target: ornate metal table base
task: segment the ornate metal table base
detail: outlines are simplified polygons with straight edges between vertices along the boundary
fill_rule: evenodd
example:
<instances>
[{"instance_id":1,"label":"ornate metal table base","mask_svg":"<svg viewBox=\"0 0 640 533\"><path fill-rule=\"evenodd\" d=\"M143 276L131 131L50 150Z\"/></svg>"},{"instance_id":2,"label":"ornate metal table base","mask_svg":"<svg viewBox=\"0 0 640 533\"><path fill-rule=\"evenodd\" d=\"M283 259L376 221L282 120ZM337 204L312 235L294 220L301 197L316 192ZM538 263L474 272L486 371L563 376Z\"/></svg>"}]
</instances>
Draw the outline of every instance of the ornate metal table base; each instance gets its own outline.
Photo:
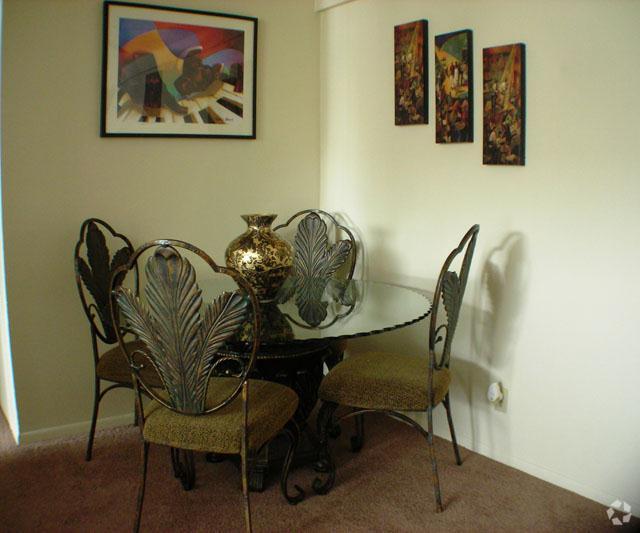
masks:
<instances>
[{"instance_id":1,"label":"ornate metal table base","mask_svg":"<svg viewBox=\"0 0 640 533\"><path fill-rule=\"evenodd\" d=\"M272 347L269 353L259 354L251 377L255 379L263 379L283 384L293 389L299 397L299 403L294 419L301 431L301 441L294 459L294 464L311 463L317 457L319 441L307 422L317 402L318 389L323 377L323 367L325 358L331 355L331 343L327 341L317 341L304 343L283 345L279 351ZM269 474L279 470L286 457L286 442L278 437L259 451L251 461L249 476L250 490L260 492L265 488ZM217 462L228 459L236 460L230 456L209 453L206 458L210 462Z\"/></svg>"},{"instance_id":2,"label":"ornate metal table base","mask_svg":"<svg viewBox=\"0 0 640 533\"><path fill-rule=\"evenodd\" d=\"M267 486L270 477L276 472L281 471L283 463L286 459L287 445L283 438L278 437L261 450L259 454L250 460L249 473L249 487L252 492L262 492ZM307 424L301 435L300 444L293 459L293 465L297 466L305 464L311 464L317 459L319 447L319 441ZM211 463L215 463L230 460L240 467L238 455L224 455L212 453L206 453L206 460ZM177 472L175 477L180 477ZM185 491L190 489L185 486Z\"/></svg>"}]
</instances>

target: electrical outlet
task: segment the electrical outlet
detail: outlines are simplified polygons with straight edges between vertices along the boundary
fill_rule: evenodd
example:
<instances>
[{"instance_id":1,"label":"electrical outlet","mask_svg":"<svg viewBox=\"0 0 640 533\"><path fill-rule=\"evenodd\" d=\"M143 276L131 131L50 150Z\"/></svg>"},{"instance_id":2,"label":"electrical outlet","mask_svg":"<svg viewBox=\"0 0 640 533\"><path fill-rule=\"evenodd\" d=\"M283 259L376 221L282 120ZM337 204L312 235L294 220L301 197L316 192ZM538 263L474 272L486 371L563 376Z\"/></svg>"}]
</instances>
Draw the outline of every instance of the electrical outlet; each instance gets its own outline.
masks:
<instances>
[{"instance_id":1,"label":"electrical outlet","mask_svg":"<svg viewBox=\"0 0 640 533\"><path fill-rule=\"evenodd\" d=\"M504 412L506 413L507 412L509 397L509 392L507 388L503 385L501 387L503 397L501 401L494 404L494 408L498 411Z\"/></svg>"}]
</instances>

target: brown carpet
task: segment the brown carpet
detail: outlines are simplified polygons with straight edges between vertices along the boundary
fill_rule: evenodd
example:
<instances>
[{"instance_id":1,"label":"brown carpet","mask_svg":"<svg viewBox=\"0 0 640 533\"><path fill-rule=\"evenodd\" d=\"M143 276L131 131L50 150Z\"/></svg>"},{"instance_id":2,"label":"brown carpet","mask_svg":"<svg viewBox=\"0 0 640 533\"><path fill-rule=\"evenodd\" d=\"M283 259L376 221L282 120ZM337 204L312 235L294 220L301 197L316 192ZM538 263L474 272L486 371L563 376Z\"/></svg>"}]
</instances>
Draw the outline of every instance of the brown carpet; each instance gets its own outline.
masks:
<instances>
[{"instance_id":1,"label":"brown carpet","mask_svg":"<svg viewBox=\"0 0 640 533\"><path fill-rule=\"evenodd\" d=\"M623 533L640 529L638 518L623 527L613 527L607 518L605 508L597 503L466 450L462 450L463 466L456 466L450 442L437 439L437 451L445 509L444 513L435 514L428 459L423 439L408 427L385 418L372 416L367 419L367 438L363 451L355 455L347 450L347 436L343 436L333 443L338 471L334 490L325 496L315 496L309 487L315 474L308 468L301 468L292 473L292 480L307 489L308 498L294 508L284 502L274 478L264 493L254 493L251 498L254 530L276 532L307 531L322 532L411 531L615 531ZM137 428L126 427L97 432L92 462L84 462L85 438L59 440L19 447L13 446L5 436L0 436L0 531L130 531L133 523L139 468L139 437ZM240 531L244 528L239 471L230 463L209 464L198 456L196 488L185 493L172 473L167 449L151 446L147 490L142 522L142 531ZM6 422L0 420L0 433L7 433Z\"/></svg>"}]
</instances>

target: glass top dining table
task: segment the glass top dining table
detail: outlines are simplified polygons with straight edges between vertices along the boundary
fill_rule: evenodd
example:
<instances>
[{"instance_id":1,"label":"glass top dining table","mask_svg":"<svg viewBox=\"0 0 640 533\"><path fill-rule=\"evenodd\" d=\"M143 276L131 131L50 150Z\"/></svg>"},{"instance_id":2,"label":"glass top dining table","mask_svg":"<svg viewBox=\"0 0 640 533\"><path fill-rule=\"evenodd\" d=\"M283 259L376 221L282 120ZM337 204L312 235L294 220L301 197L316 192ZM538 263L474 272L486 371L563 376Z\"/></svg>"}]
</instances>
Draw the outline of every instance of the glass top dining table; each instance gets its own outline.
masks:
<instances>
[{"instance_id":1,"label":"glass top dining table","mask_svg":"<svg viewBox=\"0 0 640 533\"><path fill-rule=\"evenodd\" d=\"M310 341L326 341L352 338L376 334L410 325L427 317L431 309L431 302L427 297L410 288L375 281L308 278L291 276L284 283L273 300L261 303L262 326L261 331L261 341L262 345L292 343ZM235 289L230 281L207 279L199 282L205 301L209 301L223 291ZM245 340L249 340L250 332L245 332Z\"/></svg>"},{"instance_id":2,"label":"glass top dining table","mask_svg":"<svg viewBox=\"0 0 640 533\"><path fill-rule=\"evenodd\" d=\"M260 303L261 318L260 345L253 373L254 377L284 384L292 388L298 396L299 402L294 418L303 431L311 435L307 422L317 402L318 389L324 375L323 366L335 364L343 355L334 353L338 340L373 335L410 325L427 317L432 309L429 299L412 289L374 281L304 278L292 276L286 280L273 300ZM250 490L262 490L271 463L275 464L277 453L265 452L255 459L249 474ZM235 338L227 343L224 352L243 357L247 356L247 345L253 338L250 320L241 326ZM226 281L200 278L199 283L204 301L210 301L223 292L238 289L226 275ZM299 451L299 455L310 461L315 459L317 438L308 437L310 450Z\"/></svg>"}]
</instances>

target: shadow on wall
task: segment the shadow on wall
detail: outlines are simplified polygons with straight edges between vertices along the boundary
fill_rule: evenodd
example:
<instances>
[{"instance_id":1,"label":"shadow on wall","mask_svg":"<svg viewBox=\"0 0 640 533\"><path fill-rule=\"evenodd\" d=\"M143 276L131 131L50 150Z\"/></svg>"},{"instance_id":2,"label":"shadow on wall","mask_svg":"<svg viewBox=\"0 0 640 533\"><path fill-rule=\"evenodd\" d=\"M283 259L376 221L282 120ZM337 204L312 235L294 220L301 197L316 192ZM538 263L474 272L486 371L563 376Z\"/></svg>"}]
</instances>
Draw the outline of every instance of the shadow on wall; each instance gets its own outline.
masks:
<instances>
[{"instance_id":1,"label":"shadow on wall","mask_svg":"<svg viewBox=\"0 0 640 533\"><path fill-rule=\"evenodd\" d=\"M499 372L507 367L517 338L527 282L527 253L525 237L520 233L510 233L500 245L490 250L481 274L481 289L478 294L479 299L474 307L477 311L472 321L472 339L474 351L480 356L481 361L494 371Z\"/></svg>"},{"instance_id":2,"label":"shadow on wall","mask_svg":"<svg viewBox=\"0 0 640 533\"><path fill-rule=\"evenodd\" d=\"M510 454L510 417L505 413L496 411L485 396L490 382L499 381L508 388L513 381L513 351L519 335L521 318L528 281L527 274L528 256L526 239L522 233L511 233L505 237L499 245L491 249L482 264L477 256L475 268L480 268L479 283L473 283L468 286L452 351L451 369L454 377L451 390L454 420L465 445L477 450L487 446L492 450L498 445L505 453ZM428 321L421 321L411 326L379 335L350 340L348 352L352 354L372 350L398 353L427 355L428 337ZM435 280L405 278L398 280L400 285L431 288L422 292L432 299ZM438 415L435 425L439 434L450 438L444 415ZM426 420L421 414L415 418L426 426ZM512 402L509 393L506 407ZM384 254L374 253L377 257Z\"/></svg>"},{"instance_id":3,"label":"shadow on wall","mask_svg":"<svg viewBox=\"0 0 640 533\"><path fill-rule=\"evenodd\" d=\"M510 233L499 245L490 250L482 268L479 288L473 305L463 307L462 314L470 313L460 322L469 326L469 331L459 331L459 336L470 340L469 350L474 360L458 359L452 361L455 389L464 396L457 400L467 402L469 412L466 427L461 429L468 434L471 446L477 450L480 443L493 449L498 442L503 450L509 454L509 418L498 412L487 402L486 393L489 383L500 381L508 390L513 380L513 352L520 330L520 324L527 284L527 249L525 236L520 233ZM506 409L511 402L511 395L507 392ZM482 431L479 426L482 418L487 431ZM490 418L485 418L481 413L486 413Z\"/></svg>"}]
</instances>

